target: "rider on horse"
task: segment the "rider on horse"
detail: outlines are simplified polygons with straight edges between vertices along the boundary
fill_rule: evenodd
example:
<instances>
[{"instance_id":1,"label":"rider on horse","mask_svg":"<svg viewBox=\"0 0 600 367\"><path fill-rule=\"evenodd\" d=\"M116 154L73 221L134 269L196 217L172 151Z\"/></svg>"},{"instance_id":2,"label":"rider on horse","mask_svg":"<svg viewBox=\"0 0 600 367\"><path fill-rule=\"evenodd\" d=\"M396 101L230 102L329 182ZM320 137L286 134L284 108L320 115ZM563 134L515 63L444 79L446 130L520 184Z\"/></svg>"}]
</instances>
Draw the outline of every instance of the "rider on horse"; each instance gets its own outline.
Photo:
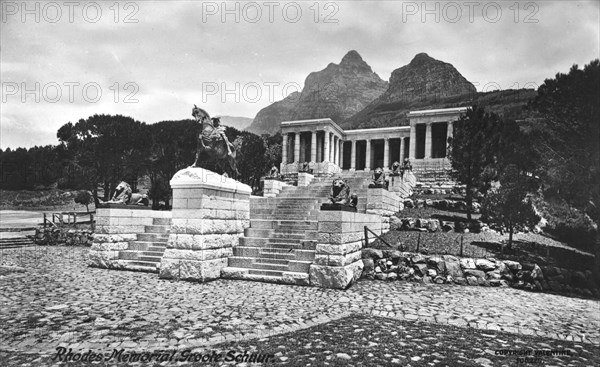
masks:
<instances>
[{"instance_id":1,"label":"rider on horse","mask_svg":"<svg viewBox=\"0 0 600 367\"><path fill-rule=\"evenodd\" d=\"M191 115L196 119L196 121L202 123L202 134L201 132L202 139L200 139L201 143L205 149L212 149L204 143L214 140L222 139L226 144L228 155L230 156L234 155L232 150L233 146L226 136L225 131L225 127L220 124L220 117L210 118L207 112L196 106L195 105Z\"/></svg>"}]
</instances>

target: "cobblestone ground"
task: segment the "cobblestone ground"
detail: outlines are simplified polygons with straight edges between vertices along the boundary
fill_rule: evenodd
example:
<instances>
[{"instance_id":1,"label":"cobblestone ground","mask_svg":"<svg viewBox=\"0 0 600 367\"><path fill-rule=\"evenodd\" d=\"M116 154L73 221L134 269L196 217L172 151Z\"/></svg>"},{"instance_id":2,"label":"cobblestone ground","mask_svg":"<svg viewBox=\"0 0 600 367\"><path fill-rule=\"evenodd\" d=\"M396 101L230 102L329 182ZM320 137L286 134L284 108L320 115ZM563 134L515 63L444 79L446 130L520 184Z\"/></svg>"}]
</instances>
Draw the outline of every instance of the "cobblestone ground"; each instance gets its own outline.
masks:
<instances>
[{"instance_id":1,"label":"cobblestone ground","mask_svg":"<svg viewBox=\"0 0 600 367\"><path fill-rule=\"evenodd\" d=\"M22 364L25 354L33 360L55 354L58 346L84 352L90 350L109 352L116 348L129 350L192 349L258 338L262 339L290 331L304 329L357 314L399 320L410 325L415 324L456 326L458 330L473 330L494 333L498 331L567 343L574 348L595 349L600 341L600 302L510 289L438 285L428 285L400 282L374 282L362 281L345 291L240 281L221 280L204 284L160 280L156 274L141 273L90 268L86 266L87 248L36 247L24 249L4 250L0 251L0 266L22 266L26 272L0 272L0 360L11 365Z\"/></svg>"}]
</instances>

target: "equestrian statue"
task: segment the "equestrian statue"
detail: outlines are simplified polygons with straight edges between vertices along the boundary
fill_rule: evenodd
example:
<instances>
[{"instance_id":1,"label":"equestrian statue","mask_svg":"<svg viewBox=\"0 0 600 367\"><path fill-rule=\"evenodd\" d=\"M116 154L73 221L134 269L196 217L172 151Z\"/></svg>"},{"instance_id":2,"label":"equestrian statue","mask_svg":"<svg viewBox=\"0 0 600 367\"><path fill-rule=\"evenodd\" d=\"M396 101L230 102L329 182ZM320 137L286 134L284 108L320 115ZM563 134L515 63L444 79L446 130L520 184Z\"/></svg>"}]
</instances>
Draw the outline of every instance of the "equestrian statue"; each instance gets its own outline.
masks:
<instances>
[{"instance_id":1,"label":"equestrian statue","mask_svg":"<svg viewBox=\"0 0 600 367\"><path fill-rule=\"evenodd\" d=\"M232 144L225 134L225 127L221 125L219 117L211 118L206 111L194 105L192 111L192 115L201 125L201 132L198 139L195 161L191 167L200 167L200 162L204 160L214 160L219 168L223 170L228 169L234 176L238 176L239 172L237 168L236 159L237 150L241 144L241 139L236 139ZM221 165L225 163L225 168Z\"/></svg>"}]
</instances>

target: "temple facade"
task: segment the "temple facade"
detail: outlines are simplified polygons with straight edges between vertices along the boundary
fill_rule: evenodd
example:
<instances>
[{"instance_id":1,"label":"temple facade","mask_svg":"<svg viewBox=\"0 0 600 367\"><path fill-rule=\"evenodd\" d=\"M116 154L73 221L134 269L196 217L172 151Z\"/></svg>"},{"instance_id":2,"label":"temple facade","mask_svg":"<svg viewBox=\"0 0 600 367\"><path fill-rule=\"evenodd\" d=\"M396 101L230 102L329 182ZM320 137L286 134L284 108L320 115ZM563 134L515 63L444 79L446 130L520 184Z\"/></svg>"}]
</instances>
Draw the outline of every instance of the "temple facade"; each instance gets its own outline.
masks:
<instances>
[{"instance_id":1,"label":"temple facade","mask_svg":"<svg viewBox=\"0 0 600 367\"><path fill-rule=\"evenodd\" d=\"M281 131L283 136L281 174L296 174L306 161L315 175L322 175L336 173L342 170L362 170L369 171L378 167L389 170L394 161L402 162L407 156L414 168L427 167L431 169L448 169L450 165L447 155L447 140L453 133L453 123L466 113L467 107L428 110L408 112L409 126L345 130L328 118L307 120L286 121L281 123Z\"/></svg>"}]
</instances>

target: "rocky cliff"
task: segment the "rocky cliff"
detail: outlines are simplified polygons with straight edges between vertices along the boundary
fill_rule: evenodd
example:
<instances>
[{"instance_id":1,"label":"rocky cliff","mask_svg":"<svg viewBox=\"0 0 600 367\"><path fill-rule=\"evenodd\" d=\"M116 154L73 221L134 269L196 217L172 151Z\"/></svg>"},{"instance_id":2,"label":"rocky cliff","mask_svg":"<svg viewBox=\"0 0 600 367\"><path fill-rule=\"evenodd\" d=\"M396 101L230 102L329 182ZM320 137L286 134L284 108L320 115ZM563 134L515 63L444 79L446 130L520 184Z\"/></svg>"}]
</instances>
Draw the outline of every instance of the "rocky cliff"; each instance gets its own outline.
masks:
<instances>
[{"instance_id":1,"label":"rocky cliff","mask_svg":"<svg viewBox=\"0 0 600 367\"><path fill-rule=\"evenodd\" d=\"M450 64L433 58L424 53L420 53L415 56L410 63L397 69L392 72L387 90L360 112L342 122L342 126L346 128L357 128L401 125L406 123L405 115L408 110L415 109L445 107L445 105L454 103L459 104L472 101L477 95L476 88Z\"/></svg>"},{"instance_id":2,"label":"rocky cliff","mask_svg":"<svg viewBox=\"0 0 600 367\"><path fill-rule=\"evenodd\" d=\"M378 76L356 51L350 51L344 56L339 64L330 63L326 68L320 71L311 73L306 78L302 92L293 94L284 99L262 109L256 116L248 131L256 133L274 133L278 131L281 121L298 119L329 118L339 123L357 113L382 94L387 88L387 83Z\"/></svg>"}]
</instances>

